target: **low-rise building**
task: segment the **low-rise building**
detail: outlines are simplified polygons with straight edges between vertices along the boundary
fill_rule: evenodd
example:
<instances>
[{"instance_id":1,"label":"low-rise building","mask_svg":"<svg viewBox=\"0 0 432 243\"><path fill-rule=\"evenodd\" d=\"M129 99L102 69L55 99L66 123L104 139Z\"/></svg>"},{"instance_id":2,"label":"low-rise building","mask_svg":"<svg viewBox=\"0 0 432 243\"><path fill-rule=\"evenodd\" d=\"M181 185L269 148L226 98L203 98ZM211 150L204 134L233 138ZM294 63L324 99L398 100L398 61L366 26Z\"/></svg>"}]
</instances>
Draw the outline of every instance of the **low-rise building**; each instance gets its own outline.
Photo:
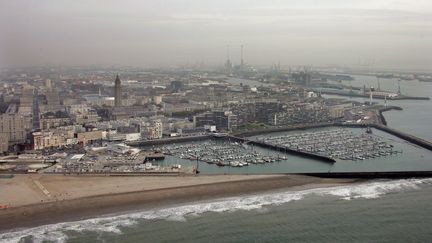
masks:
<instances>
[{"instance_id":1,"label":"low-rise building","mask_svg":"<svg viewBox=\"0 0 432 243\"><path fill-rule=\"evenodd\" d=\"M68 145L68 141L71 142L71 140L67 140L73 138L68 136L68 133L66 133L58 131L42 131L38 132L35 132L31 135L33 135L33 149L38 150L55 147L60 147Z\"/></svg>"},{"instance_id":2,"label":"low-rise building","mask_svg":"<svg viewBox=\"0 0 432 243\"><path fill-rule=\"evenodd\" d=\"M78 143L82 143L85 144L90 143L93 141L97 140L101 140L103 137L103 132L98 130L94 131L89 131L77 133L77 139Z\"/></svg>"},{"instance_id":3,"label":"low-rise building","mask_svg":"<svg viewBox=\"0 0 432 243\"><path fill-rule=\"evenodd\" d=\"M345 111L346 111L352 108L352 103L343 103L345 104L340 104L327 107L329 108L329 113L330 117L334 119L344 117Z\"/></svg>"}]
</instances>

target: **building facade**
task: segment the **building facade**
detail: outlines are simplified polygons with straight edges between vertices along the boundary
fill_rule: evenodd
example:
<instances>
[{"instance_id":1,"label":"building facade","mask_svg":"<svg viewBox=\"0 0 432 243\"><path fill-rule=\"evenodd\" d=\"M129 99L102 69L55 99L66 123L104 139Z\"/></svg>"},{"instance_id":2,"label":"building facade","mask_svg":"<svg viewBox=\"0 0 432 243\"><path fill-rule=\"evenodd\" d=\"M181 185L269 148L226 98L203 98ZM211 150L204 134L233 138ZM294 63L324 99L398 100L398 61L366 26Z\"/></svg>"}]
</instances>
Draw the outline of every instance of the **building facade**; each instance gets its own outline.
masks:
<instances>
[{"instance_id":1,"label":"building facade","mask_svg":"<svg viewBox=\"0 0 432 243\"><path fill-rule=\"evenodd\" d=\"M9 146L24 143L26 142L27 128L31 125L27 124L28 120L25 116L17 113L6 113L0 115L0 136L2 137L1 141L0 152L6 152Z\"/></svg>"},{"instance_id":2,"label":"building facade","mask_svg":"<svg viewBox=\"0 0 432 243\"><path fill-rule=\"evenodd\" d=\"M194 116L194 126L197 127L203 127L207 125L212 125L216 126L216 129L221 130L226 130L224 131L232 130L237 128L237 116L231 113L233 112L230 111L214 111L210 112L206 112L200 115Z\"/></svg>"},{"instance_id":3,"label":"building facade","mask_svg":"<svg viewBox=\"0 0 432 243\"><path fill-rule=\"evenodd\" d=\"M115 81L114 91L115 107L119 107L122 106L122 94L121 81L118 75L117 74Z\"/></svg>"}]
</instances>

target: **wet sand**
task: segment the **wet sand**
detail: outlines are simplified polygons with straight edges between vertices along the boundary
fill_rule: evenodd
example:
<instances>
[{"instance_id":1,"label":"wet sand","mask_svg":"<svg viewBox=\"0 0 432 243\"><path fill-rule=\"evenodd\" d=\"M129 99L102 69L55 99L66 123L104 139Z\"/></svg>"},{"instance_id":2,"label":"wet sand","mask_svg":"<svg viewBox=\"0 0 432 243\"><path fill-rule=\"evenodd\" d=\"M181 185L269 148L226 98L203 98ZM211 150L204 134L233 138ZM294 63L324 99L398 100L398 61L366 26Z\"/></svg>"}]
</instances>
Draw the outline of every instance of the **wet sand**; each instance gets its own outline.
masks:
<instances>
[{"instance_id":1,"label":"wet sand","mask_svg":"<svg viewBox=\"0 0 432 243\"><path fill-rule=\"evenodd\" d=\"M160 207L171 205L217 198L243 195L302 186L309 187L321 187L351 182L355 180L337 179L324 179L312 177L295 175L213 175L170 177L158 177L154 176L138 177L115 177L32 175L19 175L12 179L0 179L0 204L9 204L9 208L0 210L0 231L26 227L30 227L53 223L79 220L109 214Z\"/></svg>"}]
</instances>

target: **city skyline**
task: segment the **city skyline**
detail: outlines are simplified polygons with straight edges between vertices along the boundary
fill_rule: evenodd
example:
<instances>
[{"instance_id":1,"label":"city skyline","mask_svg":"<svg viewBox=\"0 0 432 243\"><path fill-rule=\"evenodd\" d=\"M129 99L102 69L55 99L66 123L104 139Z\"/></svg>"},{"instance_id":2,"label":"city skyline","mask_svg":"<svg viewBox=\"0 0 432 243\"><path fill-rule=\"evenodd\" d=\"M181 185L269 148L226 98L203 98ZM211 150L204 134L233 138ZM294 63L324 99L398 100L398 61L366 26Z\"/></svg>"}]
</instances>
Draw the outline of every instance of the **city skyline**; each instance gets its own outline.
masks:
<instances>
[{"instance_id":1,"label":"city skyline","mask_svg":"<svg viewBox=\"0 0 432 243\"><path fill-rule=\"evenodd\" d=\"M234 1L150 0L85 0L65 1L43 0L0 1L0 135L0 242L266 242L371 242L430 242L432 215L427 209L432 199L432 103L432 2L427 0L410 1L406 0L238 0Z\"/></svg>"}]
</instances>

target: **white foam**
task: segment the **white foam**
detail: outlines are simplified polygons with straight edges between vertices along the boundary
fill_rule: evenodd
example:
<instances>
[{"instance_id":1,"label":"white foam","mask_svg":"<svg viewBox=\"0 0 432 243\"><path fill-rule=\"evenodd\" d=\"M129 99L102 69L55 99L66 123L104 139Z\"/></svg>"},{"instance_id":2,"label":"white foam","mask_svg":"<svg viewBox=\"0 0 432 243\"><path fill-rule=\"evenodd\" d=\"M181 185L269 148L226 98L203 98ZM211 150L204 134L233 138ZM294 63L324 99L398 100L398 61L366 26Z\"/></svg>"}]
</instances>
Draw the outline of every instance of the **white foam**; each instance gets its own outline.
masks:
<instances>
[{"instance_id":1,"label":"white foam","mask_svg":"<svg viewBox=\"0 0 432 243\"><path fill-rule=\"evenodd\" d=\"M34 242L52 241L57 242L65 242L67 239L65 232L70 231L80 232L84 231L107 232L118 234L122 232L120 227L127 227L136 224L138 220L145 220L158 219L174 221L185 221L187 217L196 216L208 212L214 212L219 213L240 210L262 210L264 206L273 205L278 205L299 200L311 195L326 196L333 196L345 200L357 199L361 198L368 199L378 198L383 195L405 190L414 190L419 189L422 184L432 184L432 179L407 179L403 180L378 181L322 188L317 188L298 191L289 191L257 195L250 196L226 198L212 201L147 211L131 213L123 215L90 219L72 222L67 222L41 226L33 228L0 234L0 242L19 242L20 239L27 236L32 236Z\"/></svg>"}]
</instances>

